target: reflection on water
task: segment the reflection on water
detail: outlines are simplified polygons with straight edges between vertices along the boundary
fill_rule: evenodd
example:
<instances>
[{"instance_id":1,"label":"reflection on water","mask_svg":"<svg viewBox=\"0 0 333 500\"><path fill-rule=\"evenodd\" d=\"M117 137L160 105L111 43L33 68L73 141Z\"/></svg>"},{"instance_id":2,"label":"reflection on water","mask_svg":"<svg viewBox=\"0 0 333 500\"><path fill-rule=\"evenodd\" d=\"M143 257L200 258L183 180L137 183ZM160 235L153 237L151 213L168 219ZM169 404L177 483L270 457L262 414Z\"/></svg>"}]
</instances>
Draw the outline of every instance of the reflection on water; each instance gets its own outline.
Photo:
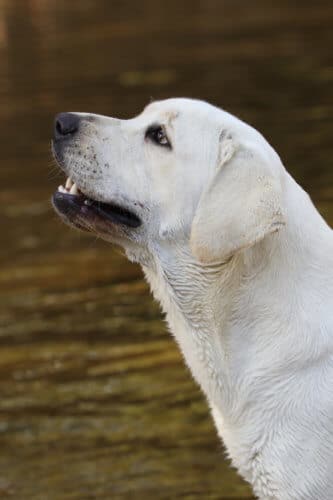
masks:
<instances>
[{"instance_id":1,"label":"reflection on water","mask_svg":"<svg viewBox=\"0 0 333 500\"><path fill-rule=\"evenodd\" d=\"M43 0L1 0L0 5L0 122L2 162L1 169L0 215L2 233L0 283L0 392L0 496L18 499L207 499L250 498L249 490L225 462L202 396L192 381L136 267L128 263L121 254L103 243L73 232L63 226L50 209L49 198L53 188L64 180L53 167L48 149L53 115L61 110L83 110L126 117L137 113L150 99L184 95L203 98L230 110L261 129L279 152L289 169L311 194L324 216L333 223L332 187L333 175L331 166L333 127L332 85L333 81L333 6L323 1L281 2L220 0L187 0L180 2L82 0L78 2Z\"/></svg>"}]
</instances>

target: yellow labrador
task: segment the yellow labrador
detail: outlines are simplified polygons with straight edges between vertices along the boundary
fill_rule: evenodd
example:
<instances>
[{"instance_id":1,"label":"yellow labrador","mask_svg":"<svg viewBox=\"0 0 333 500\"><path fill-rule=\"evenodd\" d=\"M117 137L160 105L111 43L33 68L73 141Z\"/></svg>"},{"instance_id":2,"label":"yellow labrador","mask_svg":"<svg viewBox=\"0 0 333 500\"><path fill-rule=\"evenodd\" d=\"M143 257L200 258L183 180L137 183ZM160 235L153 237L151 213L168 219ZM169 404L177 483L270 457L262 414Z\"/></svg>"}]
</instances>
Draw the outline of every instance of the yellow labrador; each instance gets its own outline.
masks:
<instances>
[{"instance_id":1,"label":"yellow labrador","mask_svg":"<svg viewBox=\"0 0 333 500\"><path fill-rule=\"evenodd\" d=\"M333 232L316 210L308 196L287 172L277 154L259 132L228 113L204 102L187 99L170 99L150 104L137 118L122 120L92 114L62 113L56 117L53 147L55 157L68 178L65 186L60 186L53 196L53 204L60 217L74 227L95 233L124 248L129 259L140 263L155 296L161 304L191 372L206 394L218 432L225 444L233 463L260 499L297 500L333 500Z\"/></svg>"}]
</instances>

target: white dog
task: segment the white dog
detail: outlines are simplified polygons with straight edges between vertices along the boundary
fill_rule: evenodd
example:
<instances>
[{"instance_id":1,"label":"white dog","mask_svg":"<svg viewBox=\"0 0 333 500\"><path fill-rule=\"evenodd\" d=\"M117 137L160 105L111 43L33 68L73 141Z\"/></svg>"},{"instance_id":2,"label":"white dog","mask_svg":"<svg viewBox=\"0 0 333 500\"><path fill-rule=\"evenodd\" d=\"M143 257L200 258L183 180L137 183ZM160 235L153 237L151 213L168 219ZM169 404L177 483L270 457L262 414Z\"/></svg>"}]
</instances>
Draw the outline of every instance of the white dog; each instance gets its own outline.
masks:
<instances>
[{"instance_id":1,"label":"white dog","mask_svg":"<svg viewBox=\"0 0 333 500\"><path fill-rule=\"evenodd\" d=\"M316 210L308 196L286 171L275 151L257 131L228 113L203 102L187 99L172 99L151 104L137 117L126 121L97 115L63 112L56 119L53 146L56 159L69 178L65 187L60 186L52 198L55 208L62 218L72 226L93 232L124 248L129 259L140 263L155 296L166 313L169 325L195 378L207 397L217 429L235 466L260 499L297 500L333 500L333 232Z\"/></svg>"}]
</instances>

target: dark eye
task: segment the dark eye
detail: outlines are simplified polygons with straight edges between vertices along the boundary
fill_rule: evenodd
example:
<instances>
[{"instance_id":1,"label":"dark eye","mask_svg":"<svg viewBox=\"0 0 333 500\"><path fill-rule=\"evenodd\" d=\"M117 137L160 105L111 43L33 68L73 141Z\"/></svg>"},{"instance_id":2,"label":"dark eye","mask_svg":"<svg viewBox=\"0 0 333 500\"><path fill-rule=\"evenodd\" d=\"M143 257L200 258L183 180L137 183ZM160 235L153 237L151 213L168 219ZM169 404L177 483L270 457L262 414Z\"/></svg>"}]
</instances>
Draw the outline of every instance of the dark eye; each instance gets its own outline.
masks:
<instances>
[{"instance_id":1,"label":"dark eye","mask_svg":"<svg viewBox=\"0 0 333 500\"><path fill-rule=\"evenodd\" d=\"M145 137L157 144L166 147L171 148L171 145L166 134L165 130L163 126L155 125L153 125L148 128L146 132Z\"/></svg>"}]
</instances>

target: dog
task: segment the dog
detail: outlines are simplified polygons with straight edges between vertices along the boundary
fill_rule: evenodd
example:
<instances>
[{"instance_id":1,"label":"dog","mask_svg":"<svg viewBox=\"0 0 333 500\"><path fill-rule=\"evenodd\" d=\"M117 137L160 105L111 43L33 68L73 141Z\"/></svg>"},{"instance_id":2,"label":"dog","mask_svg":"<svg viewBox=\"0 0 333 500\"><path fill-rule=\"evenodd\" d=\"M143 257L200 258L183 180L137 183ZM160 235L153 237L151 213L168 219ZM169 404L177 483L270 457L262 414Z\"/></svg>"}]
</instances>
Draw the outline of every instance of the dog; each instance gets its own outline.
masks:
<instances>
[{"instance_id":1,"label":"dog","mask_svg":"<svg viewBox=\"0 0 333 500\"><path fill-rule=\"evenodd\" d=\"M261 500L333 500L333 231L319 214L308 196L285 169L278 155L258 131L232 115L205 102L177 97L149 104L139 116L126 120L85 113L61 113L56 116L53 143L54 157L69 179L53 194L53 205L60 217L71 226L95 234L123 248L131 261L140 263L154 295L161 305L171 330L195 379L206 395L217 430L235 467L252 486L255 495Z\"/></svg>"}]
</instances>

